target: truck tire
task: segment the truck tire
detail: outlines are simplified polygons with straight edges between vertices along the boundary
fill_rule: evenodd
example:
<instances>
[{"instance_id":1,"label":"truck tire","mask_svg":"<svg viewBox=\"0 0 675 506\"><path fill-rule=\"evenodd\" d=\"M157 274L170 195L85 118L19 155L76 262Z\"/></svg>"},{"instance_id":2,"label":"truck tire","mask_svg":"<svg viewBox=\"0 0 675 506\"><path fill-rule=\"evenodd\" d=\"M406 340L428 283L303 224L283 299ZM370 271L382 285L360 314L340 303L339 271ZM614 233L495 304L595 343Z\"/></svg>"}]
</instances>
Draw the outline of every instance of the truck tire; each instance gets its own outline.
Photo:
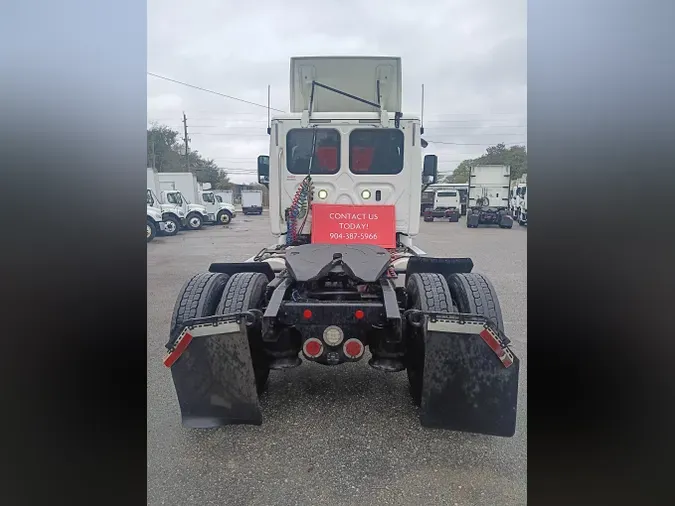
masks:
<instances>
[{"instance_id":1,"label":"truck tire","mask_svg":"<svg viewBox=\"0 0 675 506\"><path fill-rule=\"evenodd\" d=\"M145 242L151 242L156 236L157 232L157 228L155 224L152 220L148 218L146 223L146 227L147 241Z\"/></svg>"},{"instance_id":2,"label":"truck tire","mask_svg":"<svg viewBox=\"0 0 675 506\"><path fill-rule=\"evenodd\" d=\"M265 299L265 291L269 280L263 273L241 272L233 275L228 282L222 294L221 300L216 311L220 314L237 313L253 309L262 309ZM258 393L262 392L266 386L270 371L268 358L263 346L261 329L257 327L247 329L252 360Z\"/></svg>"},{"instance_id":3,"label":"truck tire","mask_svg":"<svg viewBox=\"0 0 675 506\"><path fill-rule=\"evenodd\" d=\"M168 236L175 236L178 232L180 228L180 223L177 218L171 216L167 216L164 220L166 226L163 235Z\"/></svg>"},{"instance_id":4,"label":"truck tire","mask_svg":"<svg viewBox=\"0 0 675 506\"><path fill-rule=\"evenodd\" d=\"M196 212L194 212L187 215L187 227L191 230L197 230L201 228L203 224L203 220L201 216Z\"/></svg>"},{"instance_id":5,"label":"truck tire","mask_svg":"<svg viewBox=\"0 0 675 506\"><path fill-rule=\"evenodd\" d=\"M183 322L189 319L214 315L220 301L223 291L230 276L226 274L206 272L195 275L186 282L179 293L172 316L170 327L170 335L172 335Z\"/></svg>"},{"instance_id":6,"label":"truck tire","mask_svg":"<svg viewBox=\"0 0 675 506\"><path fill-rule=\"evenodd\" d=\"M231 222L232 218L231 212L227 211L222 211L218 213L217 219L218 223L222 225L227 225Z\"/></svg>"},{"instance_id":7,"label":"truck tire","mask_svg":"<svg viewBox=\"0 0 675 506\"><path fill-rule=\"evenodd\" d=\"M449 312L453 310L451 294L446 281L439 273L415 273L409 277L406 284L407 296L406 309L419 309L424 311ZM420 406L423 379L424 357L424 342L422 333L415 331L418 329L411 329L407 336L407 342L406 363L411 395L416 404Z\"/></svg>"},{"instance_id":8,"label":"truck tire","mask_svg":"<svg viewBox=\"0 0 675 506\"><path fill-rule=\"evenodd\" d=\"M448 275L447 282L453 301L455 302L460 313L472 313L484 316L492 320L501 332L505 331L499 302L496 293L492 284L485 276L475 273L460 273Z\"/></svg>"}]
</instances>

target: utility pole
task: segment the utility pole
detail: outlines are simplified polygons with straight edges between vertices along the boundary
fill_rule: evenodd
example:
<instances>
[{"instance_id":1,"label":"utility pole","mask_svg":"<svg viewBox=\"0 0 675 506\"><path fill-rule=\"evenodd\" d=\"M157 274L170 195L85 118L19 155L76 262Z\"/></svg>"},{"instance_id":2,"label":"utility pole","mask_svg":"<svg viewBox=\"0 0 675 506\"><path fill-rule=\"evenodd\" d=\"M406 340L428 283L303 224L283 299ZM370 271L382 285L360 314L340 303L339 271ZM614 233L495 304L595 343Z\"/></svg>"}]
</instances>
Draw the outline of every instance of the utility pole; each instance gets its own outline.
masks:
<instances>
[{"instance_id":1,"label":"utility pole","mask_svg":"<svg viewBox=\"0 0 675 506\"><path fill-rule=\"evenodd\" d=\"M154 139L152 140L151 141L151 151L152 169L155 170L156 168L156 160L155 147L155 143Z\"/></svg>"},{"instance_id":2,"label":"utility pole","mask_svg":"<svg viewBox=\"0 0 675 506\"><path fill-rule=\"evenodd\" d=\"M189 142L187 126L187 119L185 113L183 113L184 134L185 152L186 168L188 173L190 171L189 156L189 151L188 142Z\"/></svg>"}]
</instances>

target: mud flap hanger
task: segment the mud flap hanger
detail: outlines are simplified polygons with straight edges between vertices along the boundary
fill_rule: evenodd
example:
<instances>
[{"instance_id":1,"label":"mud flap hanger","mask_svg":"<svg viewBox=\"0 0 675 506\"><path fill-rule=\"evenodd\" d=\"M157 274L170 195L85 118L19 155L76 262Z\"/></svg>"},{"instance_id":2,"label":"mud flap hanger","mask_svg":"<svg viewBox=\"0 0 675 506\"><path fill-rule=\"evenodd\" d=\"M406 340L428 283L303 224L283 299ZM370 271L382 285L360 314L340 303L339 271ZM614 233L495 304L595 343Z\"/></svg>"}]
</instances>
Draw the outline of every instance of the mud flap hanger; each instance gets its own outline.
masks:
<instances>
[{"instance_id":1,"label":"mud flap hanger","mask_svg":"<svg viewBox=\"0 0 675 506\"><path fill-rule=\"evenodd\" d=\"M475 314L444 312L433 312L411 309L403 313L408 323L416 328L425 327L427 331L458 334L479 335L495 354L506 369L514 364L515 357L509 348L510 340L496 325L492 320L482 315Z\"/></svg>"},{"instance_id":2,"label":"mud flap hanger","mask_svg":"<svg viewBox=\"0 0 675 506\"><path fill-rule=\"evenodd\" d=\"M165 346L167 350L167 354L163 360L164 365L170 368L180 357L193 339L208 337L221 334L225 334L240 333L242 324L246 327L251 327L260 323L262 316L262 312L254 309L249 311L238 313L234 313L197 318L186 320L172 336Z\"/></svg>"}]
</instances>

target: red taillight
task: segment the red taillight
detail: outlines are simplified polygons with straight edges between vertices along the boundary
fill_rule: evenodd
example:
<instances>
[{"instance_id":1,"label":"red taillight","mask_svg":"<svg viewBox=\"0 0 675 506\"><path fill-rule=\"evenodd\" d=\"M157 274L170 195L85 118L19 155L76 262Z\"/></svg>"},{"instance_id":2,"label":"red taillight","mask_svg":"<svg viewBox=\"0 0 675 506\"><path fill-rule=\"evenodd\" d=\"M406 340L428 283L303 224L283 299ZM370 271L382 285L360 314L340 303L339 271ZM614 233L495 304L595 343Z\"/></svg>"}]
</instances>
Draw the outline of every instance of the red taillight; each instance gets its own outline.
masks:
<instances>
[{"instance_id":1,"label":"red taillight","mask_svg":"<svg viewBox=\"0 0 675 506\"><path fill-rule=\"evenodd\" d=\"M311 319L312 315L312 311L309 309L305 309L303 312L303 317L308 320Z\"/></svg>"},{"instance_id":2,"label":"red taillight","mask_svg":"<svg viewBox=\"0 0 675 506\"><path fill-rule=\"evenodd\" d=\"M321 355L323 350L323 346L322 342L315 338L310 338L304 343L303 350L305 355L310 358L315 358Z\"/></svg>"},{"instance_id":3,"label":"red taillight","mask_svg":"<svg viewBox=\"0 0 675 506\"><path fill-rule=\"evenodd\" d=\"M350 339L345 342L343 348L344 352L347 357L351 359L355 359L360 357L364 351L364 347L362 343L357 339Z\"/></svg>"},{"instance_id":4,"label":"red taillight","mask_svg":"<svg viewBox=\"0 0 675 506\"><path fill-rule=\"evenodd\" d=\"M355 311L354 315L356 319L363 319L365 315L364 311L363 311L359 309Z\"/></svg>"}]
</instances>

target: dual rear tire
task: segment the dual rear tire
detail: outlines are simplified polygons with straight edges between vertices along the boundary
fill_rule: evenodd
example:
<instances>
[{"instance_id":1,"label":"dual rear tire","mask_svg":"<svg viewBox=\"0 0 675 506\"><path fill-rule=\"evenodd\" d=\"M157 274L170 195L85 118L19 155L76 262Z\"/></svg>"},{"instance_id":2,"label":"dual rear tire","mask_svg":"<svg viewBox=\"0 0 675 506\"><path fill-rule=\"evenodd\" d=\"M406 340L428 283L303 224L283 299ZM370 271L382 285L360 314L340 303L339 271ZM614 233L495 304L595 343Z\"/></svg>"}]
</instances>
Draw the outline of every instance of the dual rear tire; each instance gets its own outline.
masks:
<instances>
[{"instance_id":1,"label":"dual rear tire","mask_svg":"<svg viewBox=\"0 0 675 506\"><path fill-rule=\"evenodd\" d=\"M207 272L196 275L186 282L180 292L173 312L170 331L172 336L182 324L189 319L224 314L239 313L254 309L261 309L265 299L265 290L269 280L264 274L247 272L231 275ZM258 393L262 392L266 386L269 375L269 362L262 346L262 335L259 327L247 328L247 332Z\"/></svg>"},{"instance_id":2,"label":"dual rear tire","mask_svg":"<svg viewBox=\"0 0 675 506\"><path fill-rule=\"evenodd\" d=\"M451 274L446 278L436 273L416 273L409 277L406 284L407 298L406 308L440 313L445 312L473 313L484 316L492 320L500 330L504 331L502 314L496 293L491 283L485 276L475 273ZM421 403L424 369L424 330L420 328L412 328L406 339L406 365L412 398L417 405Z\"/></svg>"}]
</instances>

